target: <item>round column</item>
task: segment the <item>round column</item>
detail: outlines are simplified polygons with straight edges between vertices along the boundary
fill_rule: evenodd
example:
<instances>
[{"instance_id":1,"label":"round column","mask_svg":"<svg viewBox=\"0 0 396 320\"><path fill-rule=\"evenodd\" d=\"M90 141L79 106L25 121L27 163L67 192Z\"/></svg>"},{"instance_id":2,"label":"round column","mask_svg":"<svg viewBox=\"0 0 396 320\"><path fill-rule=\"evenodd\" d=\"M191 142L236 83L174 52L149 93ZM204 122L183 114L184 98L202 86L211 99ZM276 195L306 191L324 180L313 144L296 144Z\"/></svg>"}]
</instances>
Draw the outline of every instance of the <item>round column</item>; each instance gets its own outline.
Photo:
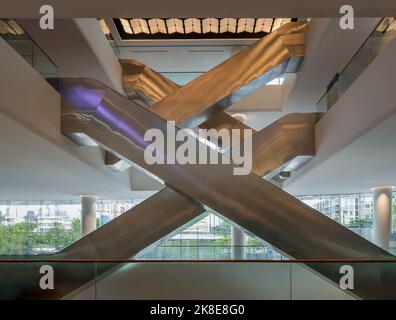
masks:
<instances>
[{"instance_id":1,"label":"round column","mask_svg":"<svg viewBox=\"0 0 396 320\"><path fill-rule=\"evenodd\" d=\"M231 243L232 247L231 254L231 258L237 260L242 260L246 259L246 234L237 226L233 225L231 231Z\"/></svg>"},{"instance_id":2,"label":"round column","mask_svg":"<svg viewBox=\"0 0 396 320\"><path fill-rule=\"evenodd\" d=\"M234 225L232 225L231 232L231 242L232 248L231 255L232 259L238 260L242 260L246 259L246 235L243 230L239 227ZM233 114L232 117L243 123L247 122L246 121L246 117L244 114L238 113L237 114Z\"/></svg>"},{"instance_id":3,"label":"round column","mask_svg":"<svg viewBox=\"0 0 396 320\"><path fill-rule=\"evenodd\" d=\"M84 236L93 231L96 229L96 203L97 197L92 195L81 195L81 220L82 236Z\"/></svg>"},{"instance_id":4,"label":"round column","mask_svg":"<svg viewBox=\"0 0 396 320\"><path fill-rule=\"evenodd\" d=\"M393 186L381 186L373 188L374 196L373 195L374 205L374 240L375 244L383 248L389 247L390 238L392 222L392 194Z\"/></svg>"}]
</instances>

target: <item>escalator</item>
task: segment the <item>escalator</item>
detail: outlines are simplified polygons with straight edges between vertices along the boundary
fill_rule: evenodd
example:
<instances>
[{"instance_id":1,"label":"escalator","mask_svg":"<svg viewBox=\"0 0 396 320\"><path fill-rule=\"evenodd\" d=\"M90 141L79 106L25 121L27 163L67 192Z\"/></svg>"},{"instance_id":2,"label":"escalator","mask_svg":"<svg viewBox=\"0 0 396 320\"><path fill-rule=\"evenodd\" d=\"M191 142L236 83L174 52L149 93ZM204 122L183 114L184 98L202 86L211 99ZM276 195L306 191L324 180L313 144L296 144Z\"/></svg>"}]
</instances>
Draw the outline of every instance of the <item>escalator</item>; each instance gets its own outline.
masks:
<instances>
[{"instance_id":1,"label":"escalator","mask_svg":"<svg viewBox=\"0 0 396 320\"><path fill-rule=\"evenodd\" d=\"M37 263L33 262L29 265L18 263L0 263L0 300L5 299L59 299L88 283L101 274L117 267L115 263L109 264L103 263L96 266L92 263L56 263L56 260L91 259L97 259L127 260L139 252L197 217L206 211L202 206L179 193L166 187L140 204L124 213L71 245L55 255L29 257L30 259L55 261L47 263ZM41 290L38 285L40 276L38 270L43 264L51 264L54 268L54 290ZM15 259L24 259L24 257L15 257Z\"/></svg>"},{"instance_id":2,"label":"escalator","mask_svg":"<svg viewBox=\"0 0 396 320\"><path fill-rule=\"evenodd\" d=\"M233 164L147 164L144 159L144 151L148 144L143 138L146 130L154 128L166 133L167 123L153 113L96 81L87 79L58 79L56 86L63 98L62 115L62 132L73 139L74 135L84 134L95 140L105 148L123 159L133 162L165 181L168 187L201 204L209 207L268 242L279 250L296 259L363 259L374 260L391 259L393 256L301 202L285 192L253 173L242 176L233 175ZM355 270L355 282L359 284L353 292L363 298L395 298L393 287L396 283L396 272L385 265L368 265L359 265L359 270ZM339 271L341 263L307 265L334 282L338 282L340 276ZM209 148L201 145L197 140L197 148Z\"/></svg>"},{"instance_id":3,"label":"escalator","mask_svg":"<svg viewBox=\"0 0 396 320\"><path fill-rule=\"evenodd\" d=\"M208 206L271 244L279 250L296 259L389 259L393 256L309 207L261 178L299 155L314 155L314 125L317 119L317 114L292 114L253 135L253 172L244 176L233 176L234 165L218 164L183 165L177 164L149 165L144 161L144 151L148 144L143 138L147 129L157 128L162 132L166 131L166 120L176 120L180 127L234 128L242 125L222 111L259 86L291 69L301 57L301 37L306 25L297 23L279 29L278 33L243 52L182 88L176 86L139 64L128 67L142 70L147 77L129 78L131 91L127 92L131 100L96 81L87 79L59 79L53 83L63 97L61 121L63 134L80 143L83 135L95 140L107 151L126 161L134 163L165 181L167 187L138 206L54 256L37 258L126 259L189 221L204 211L203 206ZM17 267L11 270L2 266L2 283L14 289L5 298L58 298L90 281L98 270L88 270L77 265L71 266L64 265L58 275L68 281L58 281L64 285L49 294L27 284L34 274ZM396 283L396 273L386 265L362 265L355 272L356 294L363 298L396 298L393 288ZM343 262L326 264L306 263L310 268L337 283L340 277L339 269ZM152 84L152 78L163 89L157 90ZM215 90L211 90L213 81L220 85ZM235 71L232 77L228 77L230 68ZM207 92L211 92L207 99L201 99ZM268 51L266 58L262 57L263 51ZM197 148L202 148L202 143L197 141ZM247 59L249 63L238 66ZM246 78L241 79L241 74L246 74ZM277 50L266 50L272 46Z\"/></svg>"},{"instance_id":4,"label":"escalator","mask_svg":"<svg viewBox=\"0 0 396 320\"><path fill-rule=\"evenodd\" d=\"M140 62L132 60L120 60L123 71L123 88L128 97L147 108L162 118L171 121L175 121L178 126L193 128L199 126L204 129L215 128L249 128L243 125L222 111L234 104L272 80L279 77L285 73L293 73L297 72L304 55L304 48L305 32L308 24L304 22L294 22L285 25L259 40L254 44L240 51L228 59L183 86L179 86L170 80Z\"/></svg>"},{"instance_id":5,"label":"escalator","mask_svg":"<svg viewBox=\"0 0 396 320\"><path fill-rule=\"evenodd\" d=\"M154 242L174 230L180 224L190 221L194 216L184 214L189 213L196 215L203 211L200 205L180 194L166 188L157 195L150 198L141 206L125 213L122 216L78 241L58 254L50 256L35 257L39 259L53 259L88 258L97 259L101 258L112 259L127 259ZM168 95L172 94L179 89L177 85L140 63L128 60L122 62L124 73L124 89L132 100L138 101L141 106L151 106ZM296 67L301 57L299 48L290 51L297 54L293 59L286 57L282 68L275 67L275 74L268 61L260 63L265 65L264 69L259 69L264 73L259 80L253 81L257 75L249 75L245 80L247 85L244 91L245 94L264 83L279 75L277 72L284 72L286 65L291 65L291 59ZM234 128L249 128L223 112L219 112L208 122L218 127L221 122L229 129ZM160 213L162 218L158 217L154 220L160 228L143 231L142 224L142 208L150 208L149 210ZM290 33L298 37L294 47L301 47L302 40L301 35L305 25L298 23L296 29L294 23L292 28L281 28L276 34L276 39L282 39ZM170 201L181 204L169 212L155 199L163 197L162 195L167 195ZM138 228L140 235L144 233L147 237L147 241L138 241L136 235L129 232L127 221L137 219L131 228ZM106 163L115 163L119 159L108 151L106 158ZM52 294L52 298L62 296L66 291L62 288ZM29 297L31 292L26 286L20 297ZM259 41L262 51L269 45L266 39L267 44L263 46L263 41ZM163 219L164 215L170 215L172 219ZM81 281L73 281L69 283L81 284ZM208 124L204 123L201 128L206 128ZM261 141L266 140L262 138L255 141ZM123 239L117 242L113 239ZM140 236L139 240L146 239ZM256 156L255 163L259 160ZM239 97L243 96L239 92ZM275 33L271 36L274 38Z\"/></svg>"}]
</instances>

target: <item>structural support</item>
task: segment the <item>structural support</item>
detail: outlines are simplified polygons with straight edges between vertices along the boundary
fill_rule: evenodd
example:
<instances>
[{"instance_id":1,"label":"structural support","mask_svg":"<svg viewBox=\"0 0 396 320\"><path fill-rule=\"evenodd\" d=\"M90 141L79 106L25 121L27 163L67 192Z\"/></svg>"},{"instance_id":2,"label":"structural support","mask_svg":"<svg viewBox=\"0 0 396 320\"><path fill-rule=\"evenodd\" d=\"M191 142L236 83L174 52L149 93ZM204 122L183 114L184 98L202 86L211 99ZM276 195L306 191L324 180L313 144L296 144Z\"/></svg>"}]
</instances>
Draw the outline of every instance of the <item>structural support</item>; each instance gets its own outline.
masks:
<instances>
[{"instance_id":1,"label":"structural support","mask_svg":"<svg viewBox=\"0 0 396 320\"><path fill-rule=\"evenodd\" d=\"M232 225L231 234L231 242L232 248L231 255L232 259L238 260L242 260L246 259L246 235L242 229L238 226L236 225ZM243 124L245 124L246 117L242 114L234 114L232 117Z\"/></svg>"},{"instance_id":2,"label":"structural support","mask_svg":"<svg viewBox=\"0 0 396 320\"><path fill-rule=\"evenodd\" d=\"M82 236L85 236L96 229L96 201L97 197L92 195L81 195L81 220Z\"/></svg>"},{"instance_id":3,"label":"structural support","mask_svg":"<svg viewBox=\"0 0 396 320\"><path fill-rule=\"evenodd\" d=\"M231 246L232 244L231 258L235 260L242 260L246 259L246 237L247 239L245 232L239 227L235 225L232 225L231 234Z\"/></svg>"},{"instance_id":4,"label":"structural support","mask_svg":"<svg viewBox=\"0 0 396 320\"><path fill-rule=\"evenodd\" d=\"M391 232L392 212L392 194L393 186L381 186L373 188L374 194L374 238L375 244L383 248L389 247L390 236Z\"/></svg>"}]
</instances>

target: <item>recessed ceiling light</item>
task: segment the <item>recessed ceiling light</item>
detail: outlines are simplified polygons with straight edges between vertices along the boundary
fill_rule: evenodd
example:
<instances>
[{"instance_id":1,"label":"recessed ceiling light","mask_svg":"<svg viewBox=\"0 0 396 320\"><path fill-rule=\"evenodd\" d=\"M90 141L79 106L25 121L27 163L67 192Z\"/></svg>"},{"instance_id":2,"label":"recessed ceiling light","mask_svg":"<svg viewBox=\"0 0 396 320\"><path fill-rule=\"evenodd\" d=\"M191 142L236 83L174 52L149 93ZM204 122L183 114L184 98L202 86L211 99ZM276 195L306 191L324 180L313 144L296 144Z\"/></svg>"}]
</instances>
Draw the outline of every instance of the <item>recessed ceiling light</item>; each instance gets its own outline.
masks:
<instances>
[{"instance_id":1,"label":"recessed ceiling light","mask_svg":"<svg viewBox=\"0 0 396 320\"><path fill-rule=\"evenodd\" d=\"M200 19L194 18L189 18L184 20L185 29L185 33L187 34L192 33L201 33L201 23Z\"/></svg>"},{"instance_id":2,"label":"recessed ceiling light","mask_svg":"<svg viewBox=\"0 0 396 320\"><path fill-rule=\"evenodd\" d=\"M275 31L276 30L281 26L290 22L291 22L291 18L279 18L275 19L275 20L273 24L273 27L271 31Z\"/></svg>"},{"instance_id":3,"label":"recessed ceiling light","mask_svg":"<svg viewBox=\"0 0 396 320\"><path fill-rule=\"evenodd\" d=\"M220 20L220 33L230 32L234 33L236 32L237 20L234 18L224 18Z\"/></svg>"},{"instance_id":4,"label":"recessed ceiling light","mask_svg":"<svg viewBox=\"0 0 396 320\"><path fill-rule=\"evenodd\" d=\"M256 21L255 29L254 32L256 33L263 32L270 33L273 21L273 19L271 18L258 18Z\"/></svg>"},{"instance_id":5,"label":"recessed ceiling light","mask_svg":"<svg viewBox=\"0 0 396 320\"><path fill-rule=\"evenodd\" d=\"M181 19L177 18L169 18L171 19L167 19L166 22L169 34L178 33L179 33L183 34L184 32L183 22Z\"/></svg>"},{"instance_id":6,"label":"recessed ceiling light","mask_svg":"<svg viewBox=\"0 0 396 320\"><path fill-rule=\"evenodd\" d=\"M157 18L153 18L153 19L148 20L148 24L150 28L151 34L161 33L166 34L167 32L165 21L162 19Z\"/></svg>"},{"instance_id":7,"label":"recessed ceiling light","mask_svg":"<svg viewBox=\"0 0 396 320\"><path fill-rule=\"evenodd\" d=\"M0 21L0 32L1 34L5 34L9 33L12 34L16 34L16 33L5 21L1 20Z\"/></svg>"},{"instance_id":8,"label":"recessed ceiling light","mask_svg":"<svg viewBox=\"0 0 396 320\"><path fill-rule=\"evenodd\" d=\"M205 18L202 23L203 27L203 33L207 33L211 32L214 33L218 33L219 27L219 20L216 18Z\"/></svg>"},{"instance_id":9,"label":"recessed ceiling light","mask_svg":"<svg viewBox=\"0 0 396 320\"><path fill-rule=\"evenodd\" d=\"M98 21L103 33L106 35L110 34L110 31L104 19L99 19Z\"/></svg>"},{"instance_id":10,"label":"recessed ceiling light","mask_svg":"<svg viewBox=\"0 0 396 320\"><path fill-rule=\"evenodd\" d=\"M141 33L150 34L150 32L146 19L136 18L131 20L130 19L130 23L134 34L139 34Z\"/></svg>"},{"instance_id":11,"label":"recessed ceiling light","mask_svg":"<svg viewBox=\"0 0 396 320\"><path fill-rule=\"evenodd\" d=\"M120 21L124 31L128 34L133 34L133 32L130 25L129 21L126 19L120 18Z\"/></svg>"},{"instance_id":12,"label":"recessed ceiling light","mask_svg":"<svg viewBox=\"0 0 396 320\"><path fill-rule=\"evenodd\" d=\"M241 18L238 20L238 24L237 33L248 32L252 33L254 30L255 19L251 18Z\"/></svg>"}]
</instances>

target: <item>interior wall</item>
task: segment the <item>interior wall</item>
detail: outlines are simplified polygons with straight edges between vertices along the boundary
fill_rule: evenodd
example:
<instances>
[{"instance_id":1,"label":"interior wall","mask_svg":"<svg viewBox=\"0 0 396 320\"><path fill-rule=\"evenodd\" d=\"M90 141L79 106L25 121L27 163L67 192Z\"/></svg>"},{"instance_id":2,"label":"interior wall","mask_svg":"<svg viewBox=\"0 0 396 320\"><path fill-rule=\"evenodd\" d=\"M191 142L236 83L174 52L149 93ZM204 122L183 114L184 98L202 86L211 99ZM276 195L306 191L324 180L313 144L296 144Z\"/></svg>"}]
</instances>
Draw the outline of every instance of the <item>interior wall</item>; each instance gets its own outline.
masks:
<instances>
[{"instance_id":1,"label":"interior wall","mask_svg":"<svg viewBox=\"0 0 396 320\"><path fill-rule=\"evenodd\" d=\"M24 58L19 55L8 45L6 41L0 38L0 68L1 72L0 81L0 111L22 122L28 126L50 138L59 141L61 140L60 127L60 95L43 79L41 75L28 65Z\"/></svg>"}]
</instances>

